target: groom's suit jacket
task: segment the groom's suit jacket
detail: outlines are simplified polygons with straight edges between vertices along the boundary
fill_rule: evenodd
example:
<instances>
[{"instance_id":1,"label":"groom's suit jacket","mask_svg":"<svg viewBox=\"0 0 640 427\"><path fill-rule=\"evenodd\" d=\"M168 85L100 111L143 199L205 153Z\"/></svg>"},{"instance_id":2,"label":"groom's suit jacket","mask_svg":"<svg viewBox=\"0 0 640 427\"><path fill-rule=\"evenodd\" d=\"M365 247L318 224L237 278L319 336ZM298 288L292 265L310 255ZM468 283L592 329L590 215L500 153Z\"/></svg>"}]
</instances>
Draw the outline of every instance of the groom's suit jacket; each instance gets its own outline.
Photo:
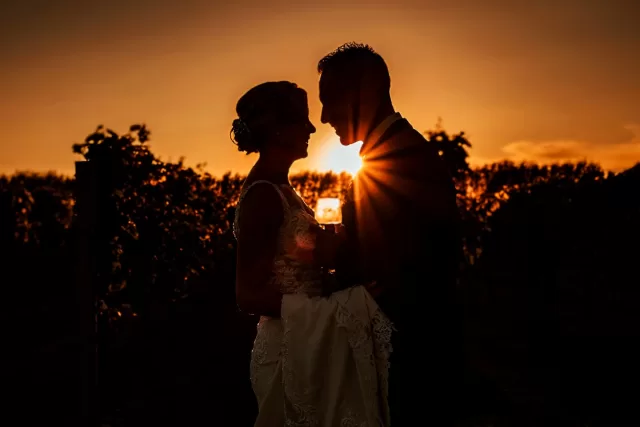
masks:
<instances>
[{"instance_id":1,"label":"groom's suit jacket","mask_svg":"<svg viewBox=\"0 0 640 427\"><path fill-rule=\"evenodd\" d=\"M454 183L442 159L431 144L404 119L400 118L391 124L387 130L375 140L368 140L362 148L363 167L354 180L342 208L343 220L347 235L346 243L341 250L336 269L338 280L345 286L376 281L383 291L376 301L400 330L414 327L413 322L437 322L438 327L447 328L442 322L450 316L461 247L458 229L459 220Z\"/></svg>"},{"instance_id":2,"label":"groom's suit jacket","mask_svg":"<svg viewBox=\"0 0 640 427\"><path fill-rule=\"evenodd\" d=\"M459 221L454 184L441 158L432 145L403 118L392 123L380 137L363 144L363 167L354 180L342 209L347 238L340 251L336 267L337 280L345 287L376 281L383 291L375 299L397 329L393 334L389 388L392 426L415 425L415 419L430 420L441 426L450 425L458 397L458 380L462 365L462 337L459 312L454 302L455 288L461 250L458 228Z\"/></svg>"}]
</instances>

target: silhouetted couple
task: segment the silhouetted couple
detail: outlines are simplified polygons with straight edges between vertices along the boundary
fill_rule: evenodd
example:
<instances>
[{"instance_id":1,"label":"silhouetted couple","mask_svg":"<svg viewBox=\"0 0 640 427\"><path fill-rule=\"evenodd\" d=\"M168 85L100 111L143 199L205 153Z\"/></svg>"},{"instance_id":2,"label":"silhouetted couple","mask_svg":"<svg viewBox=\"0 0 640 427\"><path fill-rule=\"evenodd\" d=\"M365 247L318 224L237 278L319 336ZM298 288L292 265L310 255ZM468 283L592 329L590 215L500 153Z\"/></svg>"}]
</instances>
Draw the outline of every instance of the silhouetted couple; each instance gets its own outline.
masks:
<instances>
[{"instance_id":1,"label":"silhouetted couple","mask_svg":"<svg viewBox=\"0 0 640 427\"><path fill-rule=\"evenodd\" d=\"M311 210L291 186L288 177L291 163L307 156L308 141L315 128L310 121L306 92L291 82L266 82L251 89L238 101L232 131L238 150L260 155L244 183L233 227L238 241L236 292L240 309L261 316L251 357L250 376L260 411L255 426L384 426L451 425L455 416L461 352L453 299L460 249L455 187L441 158L432 146L394 109L390 97L390 75L383 58L368 46L349 42L319 61L321 121L332 125L344 146L362 140L363 169L355 176L342 210L343 224L333 229L321 227Z\"/></svg>"}]
</instances>

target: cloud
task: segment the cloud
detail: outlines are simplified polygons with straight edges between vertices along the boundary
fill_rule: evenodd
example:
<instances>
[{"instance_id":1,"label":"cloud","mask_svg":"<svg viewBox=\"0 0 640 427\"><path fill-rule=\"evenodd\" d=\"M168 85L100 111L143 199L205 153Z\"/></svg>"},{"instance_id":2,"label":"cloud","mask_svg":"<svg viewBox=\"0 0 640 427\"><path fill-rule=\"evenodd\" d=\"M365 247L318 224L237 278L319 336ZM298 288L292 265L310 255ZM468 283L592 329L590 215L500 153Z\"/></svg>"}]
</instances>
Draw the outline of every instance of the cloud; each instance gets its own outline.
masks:
<instances>
[{"instance_id":1,"label":"cloud","mask_svg":"<svg viewBox=\"0 0 640 427\"><path fill-rule=\"evenodd\" d=\"M625 128L633 133L628 141L611 144L598 144L590 142L574 140L553 140L536 142L530 141L518 141L507 144L503 149L507 159L518 162L525 161L540 163L556 163L568 161L572 162L579 161L588 161L598 163L606 170L618 171L629 168L640 161L640 125L630 125Z\"/></svg>"}]
</instances>

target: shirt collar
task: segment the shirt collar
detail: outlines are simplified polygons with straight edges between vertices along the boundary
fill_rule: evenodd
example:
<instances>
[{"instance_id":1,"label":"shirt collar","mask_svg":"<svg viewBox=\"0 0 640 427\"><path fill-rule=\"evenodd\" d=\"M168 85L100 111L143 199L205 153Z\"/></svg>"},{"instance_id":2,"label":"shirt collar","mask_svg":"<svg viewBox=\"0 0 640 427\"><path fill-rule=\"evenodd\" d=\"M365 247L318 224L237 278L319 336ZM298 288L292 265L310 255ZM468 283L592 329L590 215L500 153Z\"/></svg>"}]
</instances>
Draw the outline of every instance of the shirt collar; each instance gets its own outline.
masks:
<instances>
[{"instance_id":1,"label":"shirt collar","mask_svg":"<svg viewBox=\"0 0 640 427\"><path fill-rule=\"evenodd\" d=\"M375 145L389 128L391 125L402 118L401 114L399 112L395 112L387 117L379 124L376 127L369 135L363 143L362 148L370 145ZM362 149L361 150L360 150L362 155Z\"/></svg>"}]
</instances>

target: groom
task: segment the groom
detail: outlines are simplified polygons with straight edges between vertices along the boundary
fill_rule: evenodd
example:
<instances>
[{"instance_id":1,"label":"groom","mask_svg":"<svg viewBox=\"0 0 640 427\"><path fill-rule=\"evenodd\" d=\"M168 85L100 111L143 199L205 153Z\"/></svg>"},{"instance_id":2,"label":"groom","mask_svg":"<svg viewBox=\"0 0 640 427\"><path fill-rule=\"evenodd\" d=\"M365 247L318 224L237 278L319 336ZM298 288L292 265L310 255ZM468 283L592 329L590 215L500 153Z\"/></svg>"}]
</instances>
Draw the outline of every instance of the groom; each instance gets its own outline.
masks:
<instances>
[{"instance_id":1,"label":"groom","mask_svg":"<svg viewBox=\"0 0 640 427\"><path fill-rule=\"evenodd\" d=\"M390 75L384 59L367 45L347 43L320 60L318 64L320 99L323 104L321 122L332 125L344 146L362 140L363 167L355 178L343 209L343 220L346 236L336 267L336 273L342 287L366 283L382 309L394 323L397 330L392 338L393 352L391 356L389 395L392 426L427 425L431 420L441 426L454 424L457 378L461 370L461 335L456 325L459 320L454 309L454 292L461 244L458 231L458 216L454 184L441 158L432 146L395 110L390 97Z\"/></svg>"}]
</instances>

